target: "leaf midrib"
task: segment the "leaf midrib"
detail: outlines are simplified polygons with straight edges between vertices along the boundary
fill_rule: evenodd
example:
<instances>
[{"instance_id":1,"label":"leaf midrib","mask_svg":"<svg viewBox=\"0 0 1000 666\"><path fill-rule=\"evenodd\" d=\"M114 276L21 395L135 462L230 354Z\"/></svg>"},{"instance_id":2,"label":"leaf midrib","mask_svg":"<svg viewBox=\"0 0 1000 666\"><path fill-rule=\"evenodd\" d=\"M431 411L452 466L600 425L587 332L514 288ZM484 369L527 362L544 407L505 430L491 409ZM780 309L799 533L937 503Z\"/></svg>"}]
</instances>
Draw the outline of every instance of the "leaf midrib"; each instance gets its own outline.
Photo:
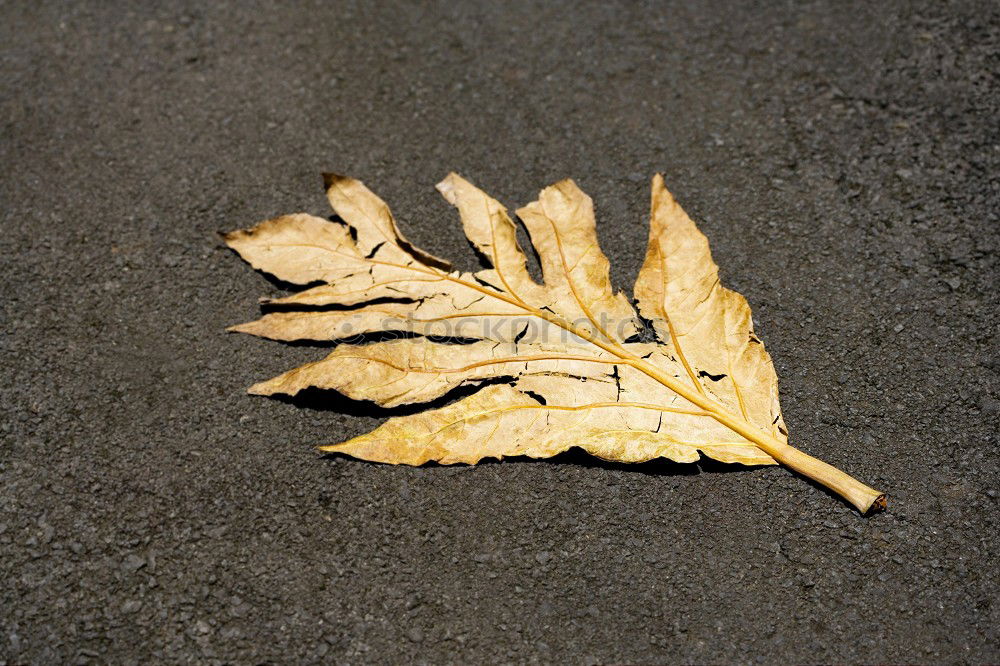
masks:
<instances>
[{"instance_id":1,"label":"leaf midrib","mask_svg":"<svg viewBox=\"0 0 1000 666\"><path fill-rule=\"evenodd\" d=\"M540 318L567 331L621 359L621 363L632 367L653 379L705 412L714 419L770 454L769 449L788 446L753 424L741 423L742 419L730 413L712 400L693 391L638 356L629 352L614 341L604 342L584 329L577 327L554 314L533 306L518 298L512 298L501 292L488 289L480 285L463 280L456 276L429 266L408 265L351 255L325 245L310 243L271 243L275 246L292 247L311 247L355 260L402 270L406 270L444 279L523 309ZM567 273L567 282L573 286L572 276ZM762 446L764 438L771 441ZM588 318L593 322L593 316L588 314Z\"/></svg>"}]
</instances>

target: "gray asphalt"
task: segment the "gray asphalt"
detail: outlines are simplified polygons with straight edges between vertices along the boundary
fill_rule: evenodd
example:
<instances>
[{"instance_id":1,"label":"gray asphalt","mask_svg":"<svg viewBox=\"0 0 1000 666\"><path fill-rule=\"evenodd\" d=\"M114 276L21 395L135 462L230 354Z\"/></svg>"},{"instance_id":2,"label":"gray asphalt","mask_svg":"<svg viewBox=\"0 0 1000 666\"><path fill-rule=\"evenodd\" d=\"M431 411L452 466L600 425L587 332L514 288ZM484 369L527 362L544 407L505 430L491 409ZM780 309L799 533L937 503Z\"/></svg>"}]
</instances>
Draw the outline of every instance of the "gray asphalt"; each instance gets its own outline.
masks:
<instances>
[{"instance_id":1,"label":"gray asphalt","mask_svg":"<svg viewBox=\"0 0 1000 666\"><path fill-rule=\"evenodd\" d=\"M316 3L277 7L244 3L5 3L0 6L0 182L3 382L0 394L0 663L749 663L885 662L998 663L998 546L1000 154L1000 11L996 2L731 3ZM321 402L305 406L244 395L249 384L324 353L222 332L258 314L257 296L281 292L222 246L216 233L296 210L326 215L320 171L360 177L392 205L411 240L470 269L477 265L454 215L432 186L455 169L512 207L531 201L540 188L568 175L596 199L600 234L618 286L629 287L643 257L649 177L657 170L710 238L726 284L746 295L780 374L785 415L795 444L889 493L889 511L869 518L785 469L654 463L634 467L597 463L574 453L550 462L516 460L473 467L395 468L317 454L313 447L370 430L384 416Z\"/></svg>"}]
</instances>

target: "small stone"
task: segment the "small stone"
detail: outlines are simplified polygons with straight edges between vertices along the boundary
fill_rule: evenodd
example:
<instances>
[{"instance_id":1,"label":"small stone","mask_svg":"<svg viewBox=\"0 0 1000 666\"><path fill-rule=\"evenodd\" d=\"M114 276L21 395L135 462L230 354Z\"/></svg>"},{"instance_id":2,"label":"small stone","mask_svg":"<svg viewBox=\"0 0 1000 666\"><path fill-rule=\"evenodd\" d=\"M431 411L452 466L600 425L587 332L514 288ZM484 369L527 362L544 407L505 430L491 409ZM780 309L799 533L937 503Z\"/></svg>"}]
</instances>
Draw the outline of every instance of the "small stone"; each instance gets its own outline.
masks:
<instances>
[{"instance_id":1,"label":"small stone","mask_svg":"<svg viewBox=\"0 0 1000 666\"><path fill-rule=\"evenodd\" d=\"M409 640L413 642L418 643L422 642L424 638L423 632L417 627L414 627L407 630L406 635Z\"/></svg>"},{"instance_id":2,"label":"small stone","mask_svg":"<svg viewBox=\"0 0 1000 666\"><path fill-rule=\"evenodd\" d=\"M985 396L980 399L980 409L983 416L992 417L990 418L1000 415L1000 401L986 396Z\"/></svg>"},{"instance_id":3,"label":"small stone","mask_svg":"<svg viewBox=\"0 0 1000 666\"><path fill-rule=\"evenodd\" d=\"M146 562L145 559L133 553L126 557L122 564L122 569L127 572L134 572L145 566Z\"/></svg>"},{"instance_id":4,"label":"small stone","mask_svg":"<svg viewBox=\"0 0 1000 666\"><path fill-rule=\"evenodd\" d=\"M42 532L40 540L42 544L47 544L51 542L54 536L55 531L53 527L50 525L44 523L39 526L42 528Z\"/></svg>"},{"instance_id":5,"label":"small stone","mask_svg":"<svg viewBox=\"0 0 1000 666\"><path fill-rule=\"evenodd\" d=\"M534 556L536 560L540 565L544 565L552 558L551 554L547 551L541 551Z\"/></svg>"},{"instance_id":6,"label":"small stone","mask_svg":"<svg viewBox=\"0 0 1000 666\"><path fill-rule=\"evenodd\" d=\"M901 333L904 329L904 325L900 323L894 326L893 331L897 333Z\"/></svg>"}]
</instances>

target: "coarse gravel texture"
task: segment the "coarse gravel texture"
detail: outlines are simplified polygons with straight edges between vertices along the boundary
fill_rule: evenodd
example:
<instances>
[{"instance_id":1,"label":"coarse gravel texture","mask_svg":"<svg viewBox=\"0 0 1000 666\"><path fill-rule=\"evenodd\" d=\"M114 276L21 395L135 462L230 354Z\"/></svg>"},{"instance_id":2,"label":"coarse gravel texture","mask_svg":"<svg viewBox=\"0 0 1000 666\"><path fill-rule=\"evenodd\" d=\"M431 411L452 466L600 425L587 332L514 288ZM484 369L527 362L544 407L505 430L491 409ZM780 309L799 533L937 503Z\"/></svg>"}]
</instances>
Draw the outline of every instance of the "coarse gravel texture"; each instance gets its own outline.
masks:
<instances>
[{"instance_id":1,"label":"coarse gravel texture","mask_svg":"<svg viewBox=\"0 0 1000 666\"><path fill-rule=\"evenodd\" d=\"M237 3L0 3L0 114L3 385L0 390L0 663L442 663L999 662L998 505L1000 166L1000 11L996 2L933 2L829 3L316 3L278 6ZM619 287L630 286L644 253L649 178L657 170L710 238L725 284L745 294L777 368L793 443L889 493L889 511L868 518L785 469L673 464L613 465L570 454L551 462L514 460L471 467L396 468L319 454L312 447L369 431L384 415L248 397L245 386L324 353L222 332L258 314L257 296L280 292L222 246L216 233L299 210L327 216L319 174L326 169L359 177L390 203L412 241L469 269L477 266L454 214L432 186L456 169L512 208L530 201L541 187L570 175L596 200L601 238Z\"/></svg>"}]
</instances>

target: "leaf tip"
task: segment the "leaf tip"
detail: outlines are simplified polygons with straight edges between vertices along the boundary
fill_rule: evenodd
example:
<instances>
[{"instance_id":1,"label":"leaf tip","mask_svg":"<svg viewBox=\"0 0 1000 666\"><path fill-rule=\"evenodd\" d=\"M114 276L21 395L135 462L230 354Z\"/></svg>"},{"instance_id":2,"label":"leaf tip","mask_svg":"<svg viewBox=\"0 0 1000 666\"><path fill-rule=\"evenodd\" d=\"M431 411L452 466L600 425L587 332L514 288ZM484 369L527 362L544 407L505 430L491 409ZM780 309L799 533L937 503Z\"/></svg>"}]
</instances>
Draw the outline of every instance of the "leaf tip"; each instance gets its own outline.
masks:
<instances>
[{"instance_id":1,"label":"leaf tip","mask_svg":"<svg viewBox=\"0 0 1000 666\"><path fill-rule=\"evenodd\" d=\"M251 395L268 396L272 395L276 392L270 388L270 381L265 381L253 385L247 389L247 393Z\"/></svg>"},{"instance_id":2,"label":"leaf tip","mask_svg":"<svg viewBox=\"0 0 1000 666\"><path fill-rule=\"evenodd\" d=\"M322 172L322 176L325 190L328 190L336 184L345 180L351 180L343 175L332 172Z\"/></svg>"},{"instance_id":3,"label":"leaf tip","mask_svg":"<svg viewBox=\"0 0 1000 666\"><path fill-rule=\"evenodd\" d=\"M462 179L456 172L450 172L446 177L435 186L438 191L450 205L457 205L456 181Z\"/></svg>"},{"instance_id":4,"label":"leaf tip","mask_svg":"<svg viewBox=\"0 0 1000 666\"><path fill-rule=\"evenodd\" d=\"M680 208L680 205L673 193L666 187L662 174L658 173L653 176L651 190L651 199L653 208L661 207L665 210L670 211Z\"/></svg>"},{"instance_id":5,"label":"leaf tip","mask_svg":"<svg viewBox=\"0 0 1000 666\"><path fill-rule=\"evenodd\" d=\"M230 333L253 333L253 324L256 322L246 322L244 323L236 324L228 326L225 330Z\"/></svg>"},{"instance_id":6,"label":"leaf tip","mask_svg":"<svg viewBox=\"0 0 1000 666\"><path fill-rule=\"evenodd\" d=\"M226 231L218 231L216 232L219 236L230 248L234 248L234 243L235 243L249 233L245 230L237 229L236 230Z\"/></svg>"},{"instance_id":7,"label":"leaf tip","mask_svg":"<svg viewBox=\"0 0 1000 666\"><path fill-rule=\"evenodd\" d=\"M553 189L558 190L561 192L573 192L581 190L572 178L564 178L545 189Z\"/></svg>"}]
</instances>

